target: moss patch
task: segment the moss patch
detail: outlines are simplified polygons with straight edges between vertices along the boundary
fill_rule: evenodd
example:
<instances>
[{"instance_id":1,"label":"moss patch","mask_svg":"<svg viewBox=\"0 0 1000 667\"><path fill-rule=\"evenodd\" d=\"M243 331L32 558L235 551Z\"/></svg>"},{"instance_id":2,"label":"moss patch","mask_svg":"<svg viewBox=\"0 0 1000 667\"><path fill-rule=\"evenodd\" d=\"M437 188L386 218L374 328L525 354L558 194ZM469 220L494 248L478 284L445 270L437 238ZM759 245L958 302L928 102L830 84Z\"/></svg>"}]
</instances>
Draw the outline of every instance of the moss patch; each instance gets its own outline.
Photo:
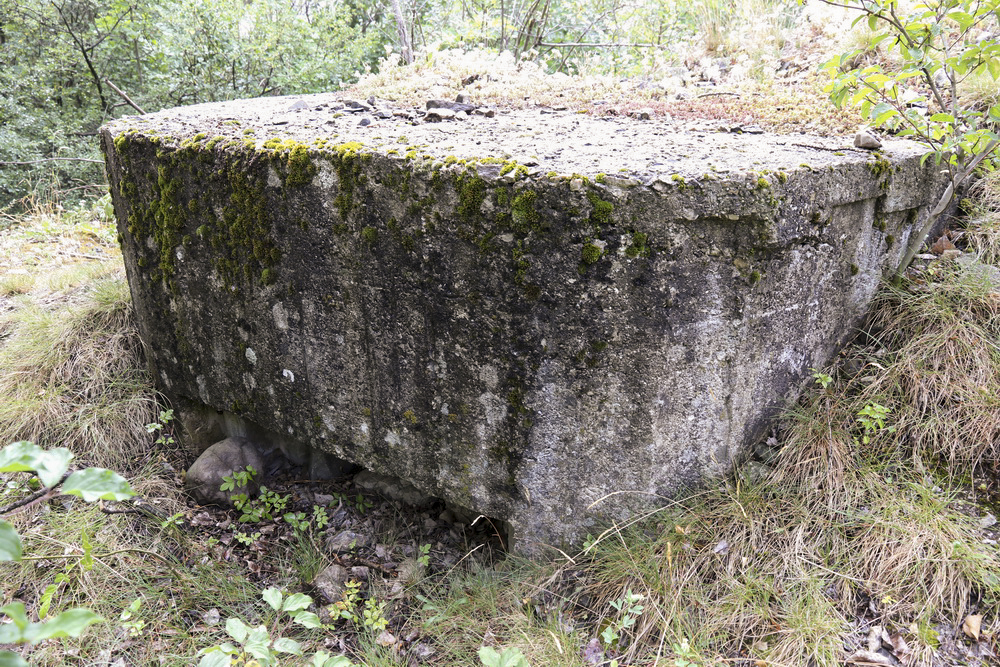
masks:
<instances>
[{"instance_id":1,"label":"moss patch","mask_svg":"<svg viewBox=\"0 0 1000 667\"><path fill-rule=\"evenodd\" d=\"M600 198L594 191L587 191L587 197L592 206L589 220L596 225L607 225L611 223L614 206L609 202Z\"/></svg>"},{"instance_id":2,"label":"moss patch","mask_svg":"<svg viewBox=\"0 0 1000 667\"><path fill-rule=\"evenodd\" d=\"M582 262L587 265L591 265L599 261L603 254L603 249L588 239L584 244L581 253Z\"/></svg>"}]
</instances>

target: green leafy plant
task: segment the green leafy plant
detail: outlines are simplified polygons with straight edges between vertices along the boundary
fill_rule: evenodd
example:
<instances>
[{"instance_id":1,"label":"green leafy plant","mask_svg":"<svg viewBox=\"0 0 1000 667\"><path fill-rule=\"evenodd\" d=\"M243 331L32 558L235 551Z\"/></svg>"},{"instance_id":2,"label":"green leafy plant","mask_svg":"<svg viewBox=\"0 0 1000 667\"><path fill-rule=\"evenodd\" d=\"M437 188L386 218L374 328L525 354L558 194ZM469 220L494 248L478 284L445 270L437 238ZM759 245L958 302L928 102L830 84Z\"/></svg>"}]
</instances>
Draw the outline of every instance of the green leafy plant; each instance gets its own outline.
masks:
<instances>
[{"instance_id":1,"label":"green leafy plant","mask_svg":"<svg viewBox=\"0 0 1000 667\"><path fill-rule=\"evenodd\" d=\"M673 667L698 667L697 661L700 657L691 647L687 639L683 637L680 642L672 645L675 656L673 663Z\"/></svg>"},{"instance_id":2,"label":"green leafy plant","mask_svg":"<svg viewBox=\"0 0 1000 667\"><path fill-rule=\"evenodd\" d=\"M121 612L119 619L123 628L128 632L129 636L136 637L141 635L146 625L145 621L135 618L138 614L142 605L142 598L136 598L126 609Z\"/></svg>"},{"instance_id":3,"label":"green leafy plant","mask_svg":"<svg viewBox=\"0 0 1000 667\"><path fill-rule=\"evenodd\" d=\"M430 553L431 545L429 544L421 544L418 548L419 554L416 559L417 563L423 567L428 567L430 562L430 558L429 553Z\"/></svg>"},{"instance_id":4,"label":"green leafy plant","mask_svg":"<svg viewBox=\"0 0 1000 667\"><path fill-rule=\"evenodd\" d=\"M260 531L255 531L251 533L241 531L237 531L232 535L236 541L245 546L250 546L259 540L262 534Z\"/></svg>"},{"instance_id":5,"label":"green leafy plant","mask_svg":"<svg viewBox=\"0 0 1000 667\"><path fill-rule=\"evenodd\" d=\"M223 477L223 482L219 489L223 491L234 491L237 489L247 489L259 472L252 466L248 465L245 469L234 471L232 475Z\"/></svg>"},{"instance_id":6,"label":"green leafy plant","mask_svg":"<svg viewBox=\"0 0 1000 667\"><path fill-rule=\"evenodd\" d=\"M811 368L811 376L825 391L833 381L833 377L820 371L815 368Z\"/></svg>"},{"instance_id":7,"label":"green leafy plant","mask_svg":"<svg viewBox=\"0 0 1000 667\"><path fill-rule=\"evenodd\" d=\"M146 425L147 432L151 434L158 434L156 442L157 444L170 446L175 444L172 428L170 425L174 418L174 412L171 408L160 412L158 421Z\"/></svg>"},{"instance_id":8,"label":"green leafy plant","mask_svg":"<svg viewBox=\"0 0 1000 667\"><path fill-rule=\"evenodd\" d=\"M860 49L837 55L822 66L833 76L827 90L836 106L860 106L861 115L874 125L917 140L929 148L925 158L933 157L935 164L944 164L949 183L918 232L911 237L896 278L900 278L940 216L949 206L961 185L980 168L994 169L1000 138L995 130L1000 120L1000 103L984 108L962 102L959 85L970 77L987 75L995 82L1000 76L1000 42L995 31L1000 0L942 0L915 4L909 12L896 0L821 0L827 4L855 9L860 13L855 23L865 21L873 34L871 46L883 45L900 60L897 72L876 64L855 68L864 51Z\"/></svg>"},{"instance_id":9,"label":"green leafy plant","mask_svg":"<svg viewBox=\"0 0 1000 667\"><path fill-rule=\"evenodd\" d=\"M644 599L643 595L634 593L628 589L623 598L609 602L611 606L616 612L615 617L609 620L601 633L601 639L609 649L619 645L622 633L632 628L644 610L644 606L640 603Z\"/></svg>"},{"instance_id":10,"label":"green leafy plant","mask_svg":"<svg viewBox=\"0 0 1000 667\"><path fill-rule=\"evenodd\" d=\"M877 403L869 403L859 411L856 420L863 427L863 433L860 439L861 444L868 445L875 434L883 430L890 432L896 430L891 426L887 428L885 422L889 414L891 414L891 409Z\"/></svg>"},{"instance_id":11,"label":"green leafy plant","mask_svg":"<svg viewBox=\"0 0 1000 667\"><path fill-rule=\"evenodd\" d=\"M282 520L299 532L307 532L311 526L310 520L305 513L300 511L301 512L288 512L282 516Z\"/></svg>"},{"instance_id":12,"label":"green leafy plant","mask_svg":"<svg viewBox=\"0 0 1000 667\"><path fill-rule=\"evenodd\" d=\"M279 654L304 656L304 651L301 643L285 635L293 625L308 629L322 628L318 615L307 610L313 601L310 596L300 593L286 596L276 588L270 587L263 592L262 598L275 613L275 618L270 627L263 625L252 627L239 618L233 617L228 619L225 626L227 634L235 643L227 642L201 650L199 667L229 667L233 665L248 665L254 662L261 667L275 667L280 664ZM349 659L343 656L332 656L323 650L313 654L308 664L314 667L356 667Z\"/></svg>"},{"instance_id":13,"label":"green leafy plant","mask_svg":"<svg viewBox=\"0 0 1000 667\"><path fill-rule=\"evenodd\" d=\"M359 492L356 496L352 498L343 493L334 493L333 496L335 501L344 506L352 507L362 515L373 506L373 502L365 497Z\"/></svg>"},{"instance_id":14,"label":"green leafy plant","mask_svg":"<svg viewBox=\"0 0 1000 667\"><path fill-rule=\"evenodd\" d=\"M79 497L86 502L95 502L99 500L123 500L133 495L132 489L124 478L109 470L94 467L71 471L69 466L74 454L65 448L44 450L29 442L20 441L0 449L0 473L27 472L36 475L40 487L38 491L4 509L3 514L44 502L60 494ZM80 636L89 626L104 619L85 608L69 609L48 620L33 622L29 620L25 606L22 602L13 602L0 608L0 612L10 620L0 626L0 645L33 644L49 639ZM25 558L20 537L9 522L0 518L0 561L16 561ZM69 578L66 572L56 576L57 581L43 592L39 614L42 619L46 616L53 597L59 586ZM27 663L13 651L0 651L0 665L7 667L26 667ZM78 561L82 567L88 567L92 562L91 548L85 530L84 535L84 553Z\"/></svg>"},{"instance_id":15,"label":"green leafy plant","mask_svg":"<svg viewBox=\"0 0 1000 667\"><path fill-rule=\"evenodd\" d=\"M314 527L318 530L323 530L329 525L329 516L325 508L314 504L312 514L312 522Z\"/></svg>"},{"instance_id":16,"label":"green leafy plant","mask_svg":"<svg viewBox=\"0 0 1000 667\"><path fill-rule=\"evenodd\" d=\"M522 653L519 648L511 647L504 649L502 653L491 647L484 646L479 649L478 653L481 663L486 667L530 667L530 664Z\"/></svg>"},{"instance_id":17,"label":"green leafy plant","mask_svg":"<svg viewBox=\"0 0 1000 667\"><path fill-rule=\"evenodd\" d=\"M251 498L248 492L258 472L253 466L247 466L244 470L236 471L231 475L223 477L223 482L220 486L220 491L229 492L244 489L239 492L230 494L234 507L241 513L239 519L240 523L256 523L273 520L277 517L281 517L291 521L297 526L304 521L308 524L303 513L285 513L291 498L287 493L283 495L269 489L265 486L260 486L257 497Z\"/></svg>"},{"instance_id":18,"label":"green leafy plant","mask_svg":"<svg viewBox=\"0 0 1000 667\"><path fill-rule=\"evenodd\" d=\"M331 610L335 616L353 623L357 627L372 633L380 632L388 626L388 621L385 617L386 602L380 602L374 597L363 599L360 592L361 584L355 580L351 580L346 583L346 587L342 594L342 598L331 606Z\"/></svg>"}]
</instances>

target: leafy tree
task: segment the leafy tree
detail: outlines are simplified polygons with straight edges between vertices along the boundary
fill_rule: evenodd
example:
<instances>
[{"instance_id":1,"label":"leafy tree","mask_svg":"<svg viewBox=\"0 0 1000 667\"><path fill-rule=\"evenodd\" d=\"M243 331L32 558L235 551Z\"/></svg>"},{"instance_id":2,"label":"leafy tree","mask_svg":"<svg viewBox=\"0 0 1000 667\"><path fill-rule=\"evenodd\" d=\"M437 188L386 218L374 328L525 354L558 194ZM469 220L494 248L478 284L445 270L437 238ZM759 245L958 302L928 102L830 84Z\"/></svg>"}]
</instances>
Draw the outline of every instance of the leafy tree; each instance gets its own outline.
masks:
<instances>
[{"instance_id":1,"label":"leafy tree","mask_svg":"<svg viewBox=\"0 0 1000 667\"><path fill-rule=\"evenodd\" d=\"M835 105L860 105L861 114L874 125L921 142L929 149L924 159L931 158L948 173L949 183L920 230L911 237L897 275L898 280L938 220L965 182L978 171L996 169L999 143L1000 104L981 106L961 99L962 84L970 77L988 75L995 83L1000 77L1000 43L997 31L1000 0L945 0L916 4L909 12L896 0L821 0L827 4L859 11L855 24L864 20L873 34L871 46L882 45L899 60L898 69L890 70L878 64L852 68L864 53L861 49L838 55L823 66L833 75L828 90Z\"/></svg>"},{"instance_id":2,"label":"leafy tree","mask_svg":"<svg viewBox=\"0 0 1000 667\"><path fill-rule=\"evenodd\" d=\"M360 2L331 3L315 0L157 0L145 3L127 0L0 0L0 87L8 93L0 99L0 210L22 197L44 188L81 193L104 188L95 134L100 125L119 114L135 112L113 91L112 82L146 111L202 102L269 95L309 93L336 89L376 62L388 37L381 27L379 14Z\"/></svg>"}]
</instances>

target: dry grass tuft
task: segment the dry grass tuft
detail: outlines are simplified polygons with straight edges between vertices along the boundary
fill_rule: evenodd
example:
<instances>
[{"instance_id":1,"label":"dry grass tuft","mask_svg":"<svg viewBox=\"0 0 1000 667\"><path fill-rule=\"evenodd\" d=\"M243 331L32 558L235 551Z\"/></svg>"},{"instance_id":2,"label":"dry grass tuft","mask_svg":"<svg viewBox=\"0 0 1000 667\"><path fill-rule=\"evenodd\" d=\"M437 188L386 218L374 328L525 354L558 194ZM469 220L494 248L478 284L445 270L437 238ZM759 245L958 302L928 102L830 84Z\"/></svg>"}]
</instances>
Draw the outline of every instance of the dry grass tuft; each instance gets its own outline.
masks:
<instances>
[{"instance_id":1,"label":"dry grass tuft","mask_svg":"<svg viewBox=\"0 0 1000 667\"><path fill-rule=\"evenodd\" d=\"M983 540L976 512L969 509L970 483L996 473L1000 441L1000 295L984 276L957 263L938 262L922 279L899 289L887 287L876 301L866 347L854 348L849 364L861 372L809 392L780 424L780 451L765 479L749 472L662 510L650 522L613 533L585 554L583 568L590 585L591 606L611 624L619 614L610 605L631 591L643 594L646 610L618 649L624 662L646 664L665 658L724 665L736 659L762 660L771 665L841 665L858 624L878 624L900 633L912 649L910 665L940 664L933 625L960 626L967 613L986 614L984 623L996 629L1000 589L1000 553ZM888 407L883 424L863 423L861 411L876 405Z\"/></svg>"},{"instance_id":2,"label":"dry grass tuft","mask_svg":"<svg viewBox=\"0 0 1000 667\"><path fill-rule=\"evenodd\" d=\"M1000 266L1000 171L994 171L974 184L970 189L970 194L974 199L972 216L966 226L964 237L968 240L971 249L977 253L980 261L996 266Z\"/></svg>"},{"instance_id":3,"label":"dry grass tuft","mask_svg":"<svg viewBox=\"0 0 1000 667\"><path fill-rule=\"evenodd\" d=\"M453 49L424 55L410 66L402 65L395 54L382 62L377 73L369 73L345 92L349 95L364 98L371 95L403 105L421 107L429 99L455 99L460 92L480 104L492 104L508 110L541 107L564 108L600 115L629 115L641 109L651 109L655 114L671 116L677 122L726 120L730 123L758 124L771 131L786 133L806 129L814 134L838 134L853 131L861 120L858 114L834 109L821 91L822 83L818 75L810 74L807 83L793 87L744 78L730 86L719 87L728 94L721 95L698 88L685 88L677 77L663 77L651 83L648 79L623 79L607 75L571 76L547 72L535 62L527 60L516 61L509 52L498 54L486 51ZM674 96L681 91L689 99L678 101Z\"/></svg>"},{"instance_id":4,"label":"dry grass tuft","mask_svg":"<svg viewBox=\"0 0 1000 667\"><path fill-rule=\"evenodd\" d=\"M143 353L122 268L111 239L100 221L87 217L82 222L44 211L24 218L22 224L5 231L0 239L5 264L15 264L0 280L20 285L17 298L8 298L0 318L0 443L29 439L44 447L67 446L87 463L124 471L131 470L148 448L149 438L143 427L158 415L155 392L145 371ZM109 259L79 261L78 255L91 256L108 255ZM31 271L32 281L19 280L26 265Z\"/></svg>"},{"instance_id":5,"label":"dry grass tuft","mask_svg":"<svg viewBox=\"0 0 1000 667\"><path fill-rule=\"evenodd\" d=\"M870 369L879 371L870 375L863 373L854 384L860 402L879 401L894 408L895 445L900 451L910 449L916 458L942 459L956 476L973 476L984 463L994 466L1000 457L1000 293L980 276L954 264L938 267L938 275L925 282L900 289L886 289L874 305L872 324L879 345L866 358Z\"/></svg>"}]
</instances>

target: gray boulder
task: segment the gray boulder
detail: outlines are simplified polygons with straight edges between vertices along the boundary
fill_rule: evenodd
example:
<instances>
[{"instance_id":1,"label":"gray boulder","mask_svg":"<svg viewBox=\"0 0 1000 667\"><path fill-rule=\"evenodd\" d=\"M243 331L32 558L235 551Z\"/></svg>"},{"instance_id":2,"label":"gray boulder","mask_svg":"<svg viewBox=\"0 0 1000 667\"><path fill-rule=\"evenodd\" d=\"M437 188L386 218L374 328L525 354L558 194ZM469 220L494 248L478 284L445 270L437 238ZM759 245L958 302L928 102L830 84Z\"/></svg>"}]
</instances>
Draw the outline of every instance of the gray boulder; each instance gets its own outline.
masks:
<instances>
[{"instance_id":1,"label":"gray boulder","mask_svg":"<svg viewBox=\"0 0 1000 667\"><path fill-rule=\"evenodd\" d=\"M232 505L232 494L247 491L239 489L232 491L222 491L221 487L225 477L251 466L260 473L264 471L265 461L257 446L247 438L239 437L230 437L216 443L204 451L188 469L185 480L185 489L199 504L211 504ZM256 492L259 476L251 486L250 491Z\"/></svg>"}]
</instances>

